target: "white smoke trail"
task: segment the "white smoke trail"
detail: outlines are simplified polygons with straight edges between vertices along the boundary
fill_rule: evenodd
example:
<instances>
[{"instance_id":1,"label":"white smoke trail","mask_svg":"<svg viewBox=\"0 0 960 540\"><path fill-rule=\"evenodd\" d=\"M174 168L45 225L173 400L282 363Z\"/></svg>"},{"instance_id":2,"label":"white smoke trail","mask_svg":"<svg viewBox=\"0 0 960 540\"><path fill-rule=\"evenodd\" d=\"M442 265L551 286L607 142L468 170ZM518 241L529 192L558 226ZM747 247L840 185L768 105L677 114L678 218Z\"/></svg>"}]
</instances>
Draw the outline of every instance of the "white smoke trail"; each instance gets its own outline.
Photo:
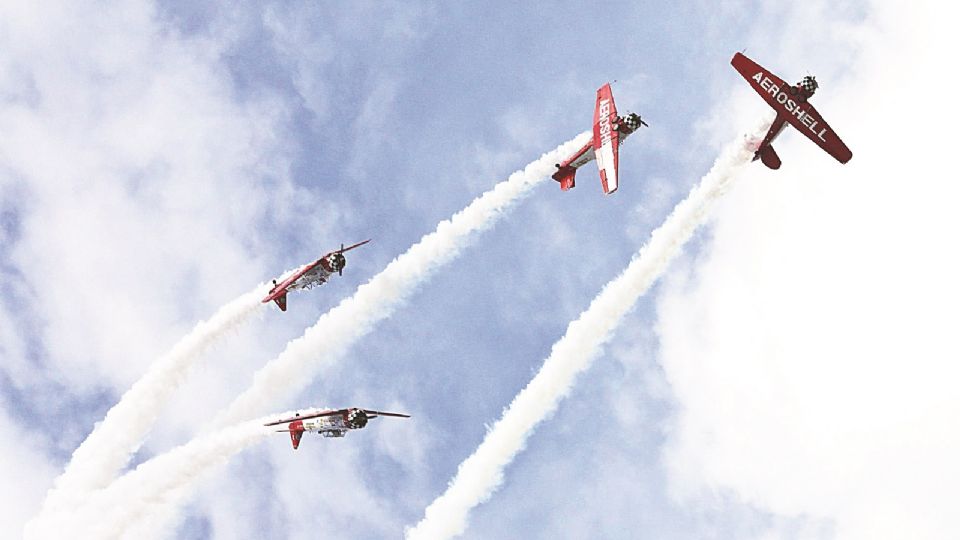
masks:
<instances>
[{"instance_id":1,"label":"white smoke trail","mask_svg":"<svg viewBox=\"0 0 960 540\"><path fill-rule=\"evenodd\" d=\"M195 360L218 339L244 322L262 305L260 301L265 294L266 284L261 284L252 291L241 296L220 308L210 319L199 323L168 352L151 365L149 369L122 397L75 451L63 474L57 478L44 503L40 515L71 507L84 500L88 492L107 486L129 462L156 419L161 404L182 383Z\"/></svg>"},{"instance_id":2,"label":"white smoke trail","mask_svg":"<svg viewBox=\"0 0 960 540\"><path fill-rule=\"evenodd\" d=\"M477 450L459 465L457 473L445 492L426 508L424 518L415 526L405 532L408 539L436 539L452 537L464 533L471 508L489 499L502 482L504 469L522 448L536 426L556 409L560 400L568 394L578 375L589 367L626 314L661 274L706 217L711 204L722 195L735 175L752 157L753 151L741 140L726 147L711 169L685 200L679 203L661 226L651 233L649 241L635 256L623 273L607 285L578 319L570 323L566 333L553 347L539 372L504 411L502 417L488 432Z\"/></svg>"},{"instance_id":3,"label":"white smoke trail","mask_svg":"<svg viewBox=\"0 0 960 540\"><path fill-rule=\"evenodd\" d=\"M23 534L27 540L53 538L95 539L120 538L133 525L151 512L181 497L202 474L219 465L224 464L234 455L274 433L274 428L262 425L277 418L294 415L294 410L231 426L208 434L167 452L144 463L103 489L89 493L81 505L29 523Z\"/></svg>"},{"instance_id":4,"label":"white smoke trail","mask_svg":"<svg viewBox=\"0 0 960 540\"><path fill-rule=\"evenodd\" d=\"M349 346L372 329L373 325L386 317L435 270L455 257L471 233L488 229L513 205L553 172L553 163L584 144L591 134L586 132L546 154L475 200L465 209L439 224L436 229L389 264L383 271L357 290L354 295L323 316L299 338L290 343L281 355L258 372L250 389L235 400L229 408L214 421L215 425L230 424L250 415L273 395L300 391L310 380L309 371L318 369L318 360L334 361L341 357ZM230 444L223 445L204 437L152 460L109 486L105 493L121 493L124 486L130 486L130 477L149 465L148 471L158 470L154 463L168 463L167 457L172 453L189 452L190 463L213 465L233 454L228 449L237 446L233 436L226 436ZM178 499L177 492L185 490L189 479L184 482L163 484L160 496L142 486L136 497L148 502L130 507L139 507L137 516L125 511L120 518L99 520L98 534L124 529L145 516L143 512L167 510ZM56 530L71 520L68 504L66 512L41 514L30 523L27 530L34 535ZM246 441L245 435L253 432L239 429L232 433ZM258 420L242 424L253 430L263 422ZM129 459L129 453L124 453L120 467ZM162 479L165 472L150 477ZM101 501L106 496L99 494L94 498ZM200 471L201 467L190 467L191 471ZM113 499L113 504L119 504L120 499ZM142 434L133 445L139 444ZM69 492L80 494L80 489ZM82 515L92 515L84 510Z\"/></svg>"},{"instance_id":5,"label":"white smoke trail","mask_svg":"<svg viewBox=\"0 0 960 540\"><path fill-rule=\"evenodd\" d=\"M325 314L300 337L290 342L282 353L256 373L251 387L234 401L215 421L220 424L234 423L254 415L277 396L298 394L310 381L323 363L331 363L340 359L350 345L371 331L376 323L388 317L422 283L436 270L456 257L472 233L488 229L510 208L553 172L554 163L585 144L591 133L585 132L544 155L476 199L466 208L438 225L435 231L424 236L420 241L390 263L384 270L357 289L356 293Z\"/></svg>"}]
</instances>

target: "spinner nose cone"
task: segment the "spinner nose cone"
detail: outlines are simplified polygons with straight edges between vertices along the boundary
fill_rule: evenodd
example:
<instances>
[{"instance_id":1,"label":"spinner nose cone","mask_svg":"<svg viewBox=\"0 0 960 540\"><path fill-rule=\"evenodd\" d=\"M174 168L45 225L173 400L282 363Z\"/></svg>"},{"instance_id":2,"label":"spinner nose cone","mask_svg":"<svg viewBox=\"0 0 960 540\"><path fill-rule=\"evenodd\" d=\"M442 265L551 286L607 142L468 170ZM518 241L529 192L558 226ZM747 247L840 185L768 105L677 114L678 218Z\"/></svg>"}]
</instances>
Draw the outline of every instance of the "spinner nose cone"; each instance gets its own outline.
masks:
<instances>
[{"instance_id":1,"label":"spinner nose cone","mask_svg":"<svg viewBox=\"0 0 960 540\"><path fill-rule=\"evenodd\" d=\"M808 95L813 95L818 88L818 84L814 76L808 76L810 75L804 77L800 84L801 87L806 91Z\"/></svg>"}]
</instances>

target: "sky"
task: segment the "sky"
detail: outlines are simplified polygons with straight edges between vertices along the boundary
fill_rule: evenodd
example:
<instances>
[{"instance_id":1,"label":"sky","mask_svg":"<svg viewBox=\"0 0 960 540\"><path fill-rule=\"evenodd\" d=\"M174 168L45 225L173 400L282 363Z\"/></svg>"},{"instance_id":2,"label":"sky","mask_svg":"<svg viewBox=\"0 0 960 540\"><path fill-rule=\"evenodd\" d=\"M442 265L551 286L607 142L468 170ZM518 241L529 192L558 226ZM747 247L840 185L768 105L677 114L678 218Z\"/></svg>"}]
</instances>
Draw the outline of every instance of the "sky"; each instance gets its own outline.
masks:
<instances>
[{"instance_id":1,"label":"sky","mask_svg":"<svg viewBox=\"0 0 960 540\"><path fill-rule=\"evenodd\" d=\"M728 64L736 50L791 82L813 73L821 85L812 102L854 153L842 166L790 129L776 141L783 168L744 167L703 226L623 319L592 362L506 467L501 485L469 514L463 538L947 538L960 536L951 496L960 477L957 317L960 265L954 233L960 226L952 157L954 9L934 2L802 2L571 3L269 2L203 5L191 2L0 4L0 471L0 537L19 537L84 439L112 406L202 320L271 279L341 245L373 239L348 255L346 270L321 288L290 295L287 313L262 305L200 352L151 411L157 417L128 468L208 445L237 451L190 474L174 502L133 513L124 535L146 538L400 538L421 519L575 320L622 270L730 144L773 113ZM604 197L593 163L582 169L570 193L546 179L464 242L350 341L319 320L470 202L589 128L595 91L611 80L619 111L638 111L650 125L622 145L620 190ZM221 415L264 367L315 324L299 375L245 420L301 408L353 406L410 413L408 420L380 419L340 440L307 435L294 453L285 434L251 440ZM166 479L145 466L132 481L146 488Z\"/></svg>"}]
</instances>

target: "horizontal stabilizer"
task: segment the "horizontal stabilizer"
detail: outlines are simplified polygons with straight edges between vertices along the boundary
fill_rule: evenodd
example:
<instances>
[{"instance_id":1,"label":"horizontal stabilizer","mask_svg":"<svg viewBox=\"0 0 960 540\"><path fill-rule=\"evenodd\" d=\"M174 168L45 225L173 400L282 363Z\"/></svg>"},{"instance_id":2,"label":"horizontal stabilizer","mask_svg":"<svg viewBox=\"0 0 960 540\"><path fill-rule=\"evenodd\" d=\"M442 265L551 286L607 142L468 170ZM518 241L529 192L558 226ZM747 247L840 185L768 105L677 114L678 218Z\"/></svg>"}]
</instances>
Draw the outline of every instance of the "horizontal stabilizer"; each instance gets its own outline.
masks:
<instances>
[{"instance_id":1,"label":"horizontal stabilizer","mask_svg":"<svg viewBox=\"0 0 960 540\"><path fill-rule=\"evenodd\" d=\"M770 169L775 170L779 169L781 165L781 160L771 144L770 146L769 144L758 151L761 162Z\"/></svg>"},{"instance_id":2,"label":"horizontal stabilizer","mask_svg":"<svg viewBox=\"0 0 960 540\"><path fill-rule=\"evenodd\" d=\"M575 187L575 182L576 168L567 165L558 167L557 172L552 175L552 178L560 183L561 190L566 191L574 187Z\"/></svg>"}]
</instances>

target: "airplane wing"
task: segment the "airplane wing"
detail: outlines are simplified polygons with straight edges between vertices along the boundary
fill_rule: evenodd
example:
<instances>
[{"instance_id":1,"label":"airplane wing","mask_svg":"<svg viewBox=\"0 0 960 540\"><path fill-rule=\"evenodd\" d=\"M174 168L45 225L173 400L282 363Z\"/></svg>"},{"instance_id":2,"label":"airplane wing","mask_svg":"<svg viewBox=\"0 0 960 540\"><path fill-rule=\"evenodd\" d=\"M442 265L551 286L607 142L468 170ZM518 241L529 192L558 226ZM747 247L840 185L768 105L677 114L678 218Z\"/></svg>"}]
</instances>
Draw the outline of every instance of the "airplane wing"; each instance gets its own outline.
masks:
<instances>
[{"instance_id":1,"label":"airplane wing","mask_svg":"<svg viewBox=\"0 0 960 540\"><path fill-rule=\"evenodd\" d=\"M852 153L839 137L810 103L797 92L795 87L791 86L775 75L738 51L731 60L732 65L777 113L778 117L782 117L804 135L840 162L846 164L852 157Z\"/></svg>"},{"instance_id":2,"label":"airplane wing","mask_svg":"<svg viewBox=\"0 0 960 540\"><path fill-rule=\"evenodd\" d=\"M367 239L367 240L354 244L345 248L343 247L340 249L332 253L343 253L345 252L361 246L371 241L371 239Z\"/></svg>"},{"instance_id":3,"label":"airplane wing","mask_svg":"<svg viewBox=\"0 0 960 540\"><path fill-rule=\"evenodd\" d=\"M371 419L377 416L398 417L404 418L408 418L411 416L406 414L400 413L396 413L379 411L371 410L364 409L364 411Z\"/></svg>"},{"instance_id":4,"label":"airplane wing","mask_svg":"<svg viewBox=\"0 0 960 540\"><path fill-rule=\"evenodd\" d=\"M731 64L769 105L780 113L781 107L777 102L776 96L781 90L788 91L790 85L786 83L780 78L753 61L738 51L731 60Z\"/></svg>"},{"instance_id":5,"label":"airplane wing","mask_svg":"<svg viewBox=\"0 0 960 540\"><path fill-rule=\"evenodd\" d=\"M802 112L797 109L798 113L787 116L787 121L808 138L841 163L847 163L852 157L851 151L810 103L806 103Z\"/></svg>"},{"instance_id":6,"label":"airplane wing","mask_svg":"<svg viewBox=\"0 0 960 540\"><path fill-rule=\"evenodd\" d=\"M310 419L322 417L339 415L347 412L347 409L341 409L339 410L329 410L303 415L298 415L293 417L287 418L264 424L264 426L273 426L300 420Z\"/></svg>"},{"instance_id":7,"label":"airplane wing","mask_svg":"<svg viewBox=\"0 0 960 540\"><path fill-rule=\"evenodd\" d=\"M606 194L610 194L616 191L618 187L618 159L620 134L614 125L618 117L610 85L608 82L599 89L598 88L594 119L593 147L595 151L603 189Z\"/></svg>"}]
</instances>

